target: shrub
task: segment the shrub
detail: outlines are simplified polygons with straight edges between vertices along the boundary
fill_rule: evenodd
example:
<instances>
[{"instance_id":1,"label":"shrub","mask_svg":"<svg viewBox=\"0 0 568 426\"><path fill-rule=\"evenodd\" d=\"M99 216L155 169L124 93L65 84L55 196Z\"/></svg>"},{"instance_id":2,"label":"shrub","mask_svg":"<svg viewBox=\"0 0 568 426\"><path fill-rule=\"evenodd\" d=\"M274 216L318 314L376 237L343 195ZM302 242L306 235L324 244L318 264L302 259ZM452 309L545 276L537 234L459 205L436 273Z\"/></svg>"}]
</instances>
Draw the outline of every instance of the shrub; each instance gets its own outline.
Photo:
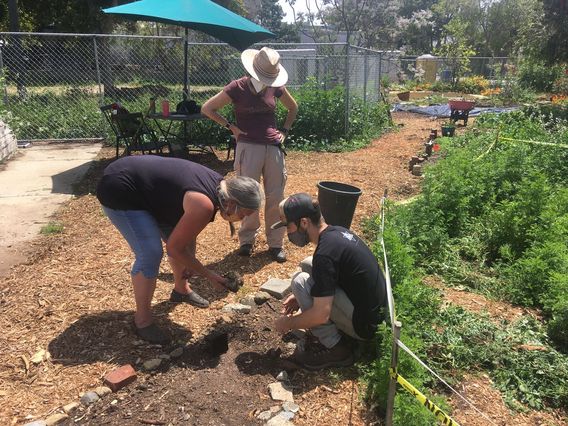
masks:
<instances>
[{"instance_id":1,"label":"shrub","mask_svg":"<svg viewBox=\"0 0 568 426\"><path fill-rule=\"evenodd\" d=\"M349 120L349 132L345 128L345 98L343 86L338 86L328 91L314 79L310 79L301 88L292 93L299 106L298 116L287 139L287 145L298 149L309 150L339 151L361 147L367 144L373 137L377 137L390 123L387 105L382 103L364 103L362 99L355 97L350 99ZM282 123L285 119L285 110L282 106L278 108L278 121Z\"/></svg>"},{"instance_id":2,"label":"shrub","mask_svg":"<svg viewBox=\"0 0 568 426\"><path fill-rule=\"evenodd\" d=\"M469 77L465 77L460 79L457 83L456 89L458 92L474 94L478 94L486 90L490 87L490 82L482 76L473 76Z\"/></svg>"},{"instance_id":3,"label":"shrub","mask_svg":"<svg viewBox=\"0 0 568 426\"><path fill-rule=\"evenodd\" d=\"M380 103L364 103L361 98L351 97L350 104L349 131L345 132L345 103L343 86L337 86L329 91L318 85L314 80L310 80L293 95L299 103L299 113L287 141L290 146L300 149L313 149L335 151L358 148L365 145L374 137L378 136L390 123L387 105ZM99 98L88 90L78 89L71 89L59 94L54 91L40 94L31 94L25 99L10 98L9 111L4 115L19 139L70 138L86 138L102 136L111 144L114 140L114 136L99 110ZM105 99L104 103L120 102L130 111L146 112L152 95L152 89L145 86L131 89L120 89L115 99ZM199 120L191 123L191 132L198 141L216 145L226 144L230 136L228 131L209 120ZM191 96L198 104L202 104L217 91L200 91L194 90ZM284 121L285 110L280 104L277 112L279 124ZM232 109L228 107L222 112L234 120ZM172 101L171 110L175 109L175 101Z\"/></svg>"},{"instance_id":4,"label":"shrub","mask_svg":"<svg viewBox=\"0 0 568 426\"><path fill-rule=\"evenodd\" d=\"M548 324L547 331L552 340L558 345L559 349L566 353L568 350L568 303L565 298L564 301L560 301L557 307L555 307L553 315Z\"/></svg>"},{"instance_id":5,"label":"shrub","mask_svg":"<svg viewBox=\"0 0 568 426\"><path fill-rule=\"evenodd\" d=\"M450 82L444 82L440 80L439 80L431 84L431 90L435 92L446 92L451 91L452 87Z\"/></svg>"},{"instance_id":6,"label":"shrub","mask_svg":"<svg viewBox=\"0 0 568 426\"><path fill-rule=\"evenodd\" d=\"M553 84L561 75L562 69L559 65L551 66L541 61L527 60L520 64L518 75L518 80L521 87L527 89L543 92L549 92L552 90Z\"/></svg>"},{"instance_id":7,"label":"shrub","mask_svg":"<svg viewBox=\"0 0 568 426\"><path fill-rule=\"evenodd\" d=\"M552 92L555 93L563 95L568 95L568 75L564 74L555 80L552 86Z\"/></svg>"}]
</instances>

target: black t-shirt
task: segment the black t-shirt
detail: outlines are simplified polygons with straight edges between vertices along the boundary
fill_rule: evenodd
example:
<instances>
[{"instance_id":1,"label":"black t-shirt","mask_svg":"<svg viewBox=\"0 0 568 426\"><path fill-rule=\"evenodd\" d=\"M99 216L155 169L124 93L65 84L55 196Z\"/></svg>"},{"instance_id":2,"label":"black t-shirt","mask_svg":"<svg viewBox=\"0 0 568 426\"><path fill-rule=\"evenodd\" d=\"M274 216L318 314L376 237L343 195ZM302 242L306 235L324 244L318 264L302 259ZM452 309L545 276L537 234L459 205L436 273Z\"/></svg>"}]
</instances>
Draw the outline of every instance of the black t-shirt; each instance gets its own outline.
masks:
<instances>
[{"instance_id":1,"label":"black t-shirt","mask_svg":"<svg viewBox=\"0 0 568 426\"><path fill-rule=\"evenodd\" d=\"M312 276L315 282L311 292L312 297L319 297L334 296L337 286L343 290L354 305L353 324L356 333L362 338L368 339L372 337L379 322L383 320L382 308L386 305L386 283L382 272L375 257L365 243L354 233L342 227L329 225L320 235L318 244L313 257L312 268Z\"/></svg>"},{"instance_id":2,"label":"black t-shirt","mask_svg":"<svg viewBox=\"0 0 568 426\"><path fill-rule=\"evenodd\" d=\"M204 194L212 201L216 212L219 206L217 187L223 178L220 174L199 164L183 159L162 157L151 155L124 157L113 162L106 168L97 188L97 196L102 205L117 210L145 210L151 213L160 224L165 224L174 227L183 215L183 197L187 191L194 191Z\"/></svg>"}]
</instances>

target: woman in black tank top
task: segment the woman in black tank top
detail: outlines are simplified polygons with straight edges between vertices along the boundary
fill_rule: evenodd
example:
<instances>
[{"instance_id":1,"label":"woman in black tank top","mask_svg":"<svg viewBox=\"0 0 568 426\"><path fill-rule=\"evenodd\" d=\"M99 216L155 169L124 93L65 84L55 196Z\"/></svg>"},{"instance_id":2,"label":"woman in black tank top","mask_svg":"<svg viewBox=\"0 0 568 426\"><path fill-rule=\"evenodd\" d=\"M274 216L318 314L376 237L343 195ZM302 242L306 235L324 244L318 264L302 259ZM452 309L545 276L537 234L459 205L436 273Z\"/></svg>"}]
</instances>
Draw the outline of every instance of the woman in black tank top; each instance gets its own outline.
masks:
<instances>
[{"instance_id":1,"label":"woman in black tank top","mask_svg":"<svg viewBox=\"0 0 568 426\"><path fill-rule=\"evenodd\" d=\"M169 335L154 324L151 309L151 303L161 260L163 255L162 238L166 243L166 249L174 276L175 285L169 300L178 303L183 302L205 308L209 306L209 302L192 290L186 278L194 274L205 277L218 289L224 289L228 281L215 272L206 268L196 257L195 252L197 235L214 219L217 210L221 210L221 217L230 222L238 221L258 210L261 203L260 185L253 179L240 177L225 179L220 174L201 165L182 159L153 156L126 156L113 162L106 168L97 188L97 195L105 213L127 241L136 257L131 273L136 304L135 323L137 333L142 339L155 343L166 343L169 339Z\"/></svg>"}]
</instances>

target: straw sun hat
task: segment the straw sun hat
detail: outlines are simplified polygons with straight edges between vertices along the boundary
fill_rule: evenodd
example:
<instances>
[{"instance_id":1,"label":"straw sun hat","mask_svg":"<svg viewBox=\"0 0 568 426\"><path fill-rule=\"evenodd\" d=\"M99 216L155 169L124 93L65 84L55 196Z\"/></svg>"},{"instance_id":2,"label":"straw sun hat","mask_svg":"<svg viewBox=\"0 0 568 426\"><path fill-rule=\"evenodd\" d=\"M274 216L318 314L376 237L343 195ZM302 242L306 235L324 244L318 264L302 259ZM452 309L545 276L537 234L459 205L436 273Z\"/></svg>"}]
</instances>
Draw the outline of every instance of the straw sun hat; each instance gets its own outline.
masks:
<instances>
[{"instance_id":1,"label":"straw sun hat","mask_svg":"<svg viewBox=\"0 0 568 426\"><path fill-rule=\"evenodd\" d=\"M285 85L288 79L288 73L280 63L280 56L277 51L264 46L261 50L252 49L248 49L242 52L241 56L241 60L247 72L253 77L269 87L280 87Z\"/></svg>"}]
</instances>

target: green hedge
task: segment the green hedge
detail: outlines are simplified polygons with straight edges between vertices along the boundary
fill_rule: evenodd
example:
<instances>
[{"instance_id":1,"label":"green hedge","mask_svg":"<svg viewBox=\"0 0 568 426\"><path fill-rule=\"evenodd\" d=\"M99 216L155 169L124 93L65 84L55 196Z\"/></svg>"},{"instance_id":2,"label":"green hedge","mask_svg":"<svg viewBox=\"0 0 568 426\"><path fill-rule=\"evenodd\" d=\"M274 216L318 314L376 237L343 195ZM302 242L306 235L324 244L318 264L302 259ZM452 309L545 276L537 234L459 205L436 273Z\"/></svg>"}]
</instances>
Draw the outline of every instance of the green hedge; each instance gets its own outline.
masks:
<instances>
[{"instance_id":1,"label":"green hedge","mask_svg":"<svg viewBox=\"0 0 568 426\"><path fill-rule=\"evenodd\" d=\"M310 80L298 90L292 92L299 105L299 113L287 140L289 146L296 149L309 150L339 151L358 148L367 144L391 124L387 105L380 103L365 103L359 98L352 98L350 102L349 131L345 129L345 103L343 87L338 86L330 90L325 90L314 81ZM86 89L72 88L58 94L51 92L41 94L33 93L22 99L10 96L7 111L3 114L19 139L43 139L47 133L50 138L81 138L104 137L110 142L114 141L114 136L99 110L99 98ZM147 111L152 92L141 87L136 89L122 89L115 99L106 99L105 103L119 102L130 111ZM215 145L224 144L228 141L229 133L210 120L200 120L192 123L192 130L196 139ZM201 91L192 91L192 96L198 104L202 104L217 90ZM285 109L279 104L277 114L279 123L283 123L285 116ZM169 92L171 109L175 109L176 103L169 88L160 88ZM222 112L233 119L232 108L227 108ZM120 93L127 97L122 100Z\"/></svg>"}]
</instances>

